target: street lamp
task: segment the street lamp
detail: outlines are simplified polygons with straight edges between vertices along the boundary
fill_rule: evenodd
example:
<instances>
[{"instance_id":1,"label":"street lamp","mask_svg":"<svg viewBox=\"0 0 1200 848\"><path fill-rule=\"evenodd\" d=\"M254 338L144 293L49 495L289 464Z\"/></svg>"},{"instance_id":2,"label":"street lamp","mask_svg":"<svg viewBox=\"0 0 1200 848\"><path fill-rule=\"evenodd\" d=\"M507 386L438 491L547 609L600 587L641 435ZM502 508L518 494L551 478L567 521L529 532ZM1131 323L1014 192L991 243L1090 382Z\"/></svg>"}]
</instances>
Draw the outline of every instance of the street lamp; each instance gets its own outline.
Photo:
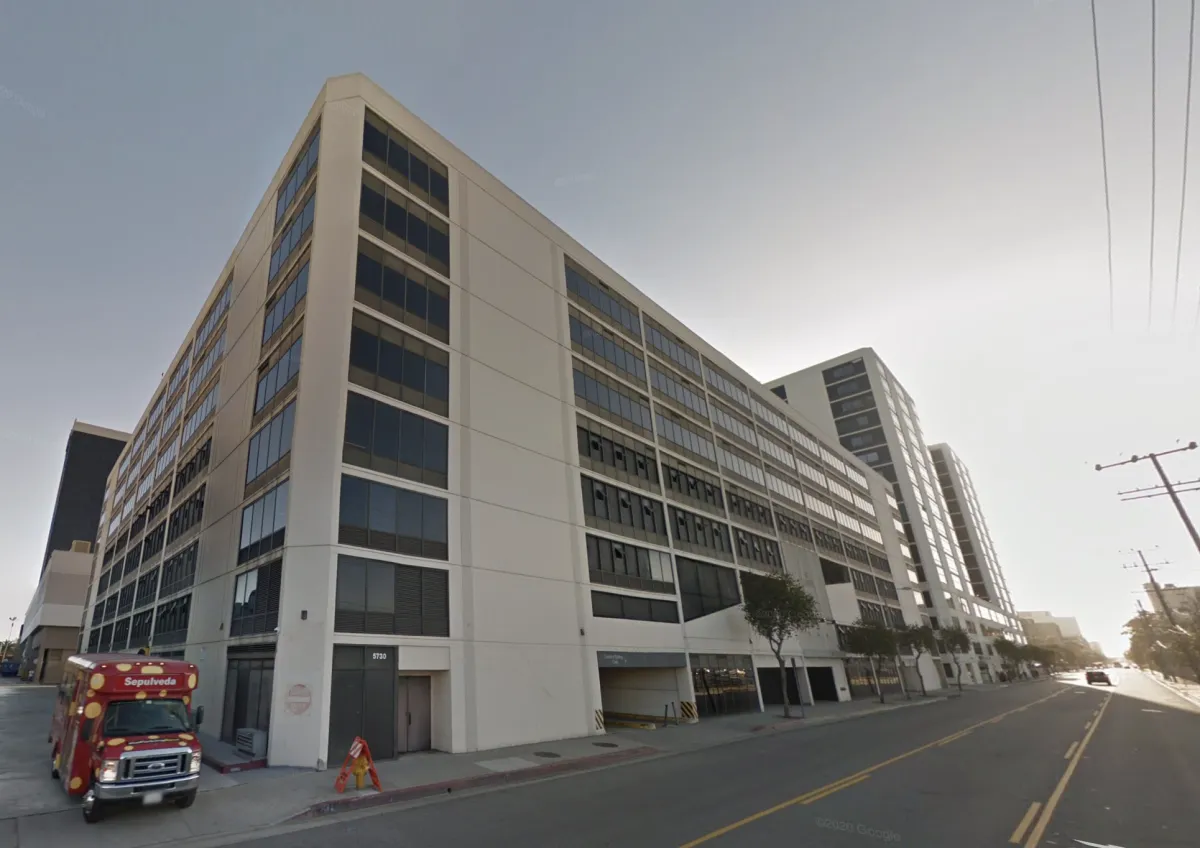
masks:
<instances>
[{"instance_id":1,"label":"street lamp","mask_svg":"<svg viewBox=\"0 0 1200 848\"><path fill-rule=\"evenodd\" d=\"M16 616L10 616L8 620L10 621L10 627L5 644L5 654L0 660L5 659L11 651L11 637L12 631L15 626Z\"/></svg>"}]
</instances>

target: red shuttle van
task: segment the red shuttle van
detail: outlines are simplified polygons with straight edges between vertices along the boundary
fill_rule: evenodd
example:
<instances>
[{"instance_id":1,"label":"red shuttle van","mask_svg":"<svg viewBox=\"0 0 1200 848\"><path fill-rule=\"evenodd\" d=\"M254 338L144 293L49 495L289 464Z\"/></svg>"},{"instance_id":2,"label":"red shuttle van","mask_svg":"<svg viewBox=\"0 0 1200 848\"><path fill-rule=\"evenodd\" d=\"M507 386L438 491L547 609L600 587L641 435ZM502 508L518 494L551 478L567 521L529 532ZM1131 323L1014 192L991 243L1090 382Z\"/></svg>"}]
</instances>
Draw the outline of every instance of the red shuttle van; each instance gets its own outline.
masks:
<instances>
[{"instance_id":1,"label":"red shuttle van","mask_svg":"<svg viewBox=\"0 0 1200 848\"><path fill-rule=\"evenodd\" d=\"M192 715L191 696L198 683L197 666L187 662L124 654L74 655L67 660L51 728L52 777L59 779L69 795L81 797L84 819L91 824L102 819L106 808L117 803L157 804L169 799L182 809L195 801L201 765L201 747L194 733L204 715L202 706Z\"/></svg>"}]
</instances>

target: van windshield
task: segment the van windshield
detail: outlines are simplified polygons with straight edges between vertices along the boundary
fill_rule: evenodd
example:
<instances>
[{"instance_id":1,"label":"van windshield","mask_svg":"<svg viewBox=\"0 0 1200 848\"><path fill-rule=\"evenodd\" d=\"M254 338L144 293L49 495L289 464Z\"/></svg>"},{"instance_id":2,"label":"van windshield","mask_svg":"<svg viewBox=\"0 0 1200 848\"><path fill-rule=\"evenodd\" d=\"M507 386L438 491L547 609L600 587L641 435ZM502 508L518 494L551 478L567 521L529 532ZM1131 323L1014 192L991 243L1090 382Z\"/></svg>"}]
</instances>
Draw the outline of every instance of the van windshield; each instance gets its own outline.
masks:
<instances>
[{"instance_id":1,"label":"van windshield","mask_svg":"<svg viewBox=\"0 0 1200 848\"><path fill-rule=\"evenodd\" d=\"M185 705L179 700L140 700L112 702L107 705L103 727L103 735L107 738L187 731L191 725Z\"/></svg>"}]
</instances>

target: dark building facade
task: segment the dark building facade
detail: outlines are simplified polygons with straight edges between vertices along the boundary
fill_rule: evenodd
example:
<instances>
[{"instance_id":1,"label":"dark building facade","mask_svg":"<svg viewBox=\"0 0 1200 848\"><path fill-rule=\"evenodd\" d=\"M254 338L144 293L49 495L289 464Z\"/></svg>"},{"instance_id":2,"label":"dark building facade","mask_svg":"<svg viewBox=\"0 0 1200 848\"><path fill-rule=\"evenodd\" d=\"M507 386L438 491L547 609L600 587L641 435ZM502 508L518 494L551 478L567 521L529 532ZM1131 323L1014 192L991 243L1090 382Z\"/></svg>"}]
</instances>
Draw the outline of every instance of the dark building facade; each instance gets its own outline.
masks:
<instances>
[{"instance_id":1,"label":"dark building facade","mask_svg":"<svg viewBox=\"0 0 1200 848\"><path fill-rule=\"evenodd\" d=\"M129 438L128 434L76 421L69 435L41 570L45 570L53 550L70 550L74 541L96 542L97 528L103 506L107 479Z\"/></svg>"}]
</instances>

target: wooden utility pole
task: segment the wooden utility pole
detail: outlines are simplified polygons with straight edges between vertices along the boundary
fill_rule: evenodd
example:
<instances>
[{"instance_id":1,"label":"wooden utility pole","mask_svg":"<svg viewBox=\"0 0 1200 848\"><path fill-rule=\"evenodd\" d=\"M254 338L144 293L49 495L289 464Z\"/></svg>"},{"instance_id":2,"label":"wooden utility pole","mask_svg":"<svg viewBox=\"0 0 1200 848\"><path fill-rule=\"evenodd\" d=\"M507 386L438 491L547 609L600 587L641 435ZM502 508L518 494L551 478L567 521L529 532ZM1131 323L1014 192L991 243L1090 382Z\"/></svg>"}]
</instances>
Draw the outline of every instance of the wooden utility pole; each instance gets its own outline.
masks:
<instances>
[{"instance_id":1,"label":"wooden utility pole","mask_svg":"<svg viewBox=\"0 0 1200 848\"><path fill-rule=\"evenodd\" d=\"M1166 474L1159 458L1183 452L1194 450L1198 447L1197 442L1193 441L1186 446L1156 453L1152 452L1144 456L1133 455L1130 459L1105 465L1096 463L1095 470L1100 471L1115 467L1136 463L1143 459L1149 459L1162 482L1160 485L1120 492L1119 495L1137 495L1122 499L1129 500L1157 497L1166 495L1170 497L1198 552L1200 552L1200 535L1187 512L1179 497L1179 492L1176 487L1200 483L1200 480L1173 483ZM1196 491L1198 488L1189 488L1182 491ZM1150 492L1147 494L1136 494L1141 492ZM1165 491L1154 491L1162 488Z\"/></svg>"}]
</instances>

